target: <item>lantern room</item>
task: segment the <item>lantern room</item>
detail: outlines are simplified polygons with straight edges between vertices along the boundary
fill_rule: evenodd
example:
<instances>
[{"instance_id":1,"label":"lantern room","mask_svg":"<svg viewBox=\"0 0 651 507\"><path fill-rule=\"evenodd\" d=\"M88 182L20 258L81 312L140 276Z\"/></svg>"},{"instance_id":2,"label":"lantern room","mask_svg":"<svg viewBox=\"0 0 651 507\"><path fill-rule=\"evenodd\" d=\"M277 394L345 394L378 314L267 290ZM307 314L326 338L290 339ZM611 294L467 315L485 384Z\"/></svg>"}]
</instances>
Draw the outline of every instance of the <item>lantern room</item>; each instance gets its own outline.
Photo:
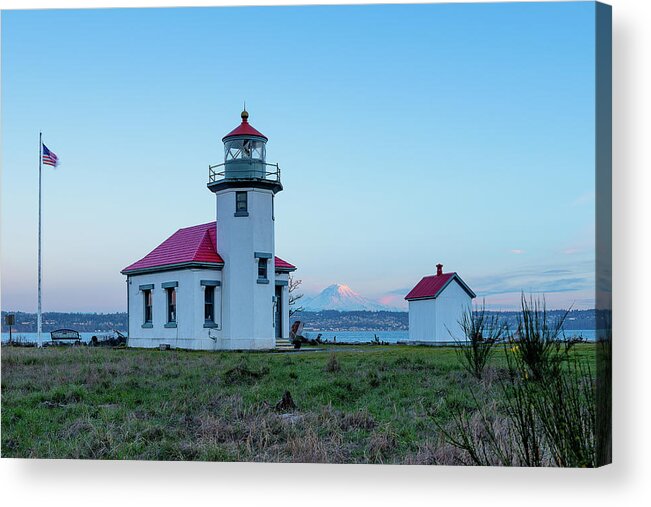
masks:
<instances>
[{"instance_id":1,"label":"lantern room","mask_svg":"<svg viewBox=\"0 0 651 507\"><path fill-rule=\"evenodd\" d=\"M276 191L281 190L279 165L266 163L266 145L268 138L257 130L248 122L249 114L245 109L241 114L241 124L222 138L224 145L224 163L209 167L209 188L214 191L225 183L231 184L237 181L246 181L254 185L260 181L264 187L271 183Z\"/></svg>"}]
</instances>

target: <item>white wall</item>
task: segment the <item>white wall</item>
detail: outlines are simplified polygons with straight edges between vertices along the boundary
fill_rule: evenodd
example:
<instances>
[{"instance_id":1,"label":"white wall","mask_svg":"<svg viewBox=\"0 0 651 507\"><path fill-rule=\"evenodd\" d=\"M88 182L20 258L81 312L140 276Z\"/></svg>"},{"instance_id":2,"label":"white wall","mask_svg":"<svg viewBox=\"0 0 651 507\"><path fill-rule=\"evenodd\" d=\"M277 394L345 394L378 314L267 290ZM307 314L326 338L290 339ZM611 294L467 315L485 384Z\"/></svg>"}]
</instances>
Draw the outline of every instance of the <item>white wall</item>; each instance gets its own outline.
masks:
<instances>
[{"instance_id":1,"label":"white wall","mask_svg":"<svg viewBox=\"0 0 651 507\"><path fill-rule=\"evenodd\" d=\"M436 299L429 299L409 301L409 337L410 341L450 342L463 339L463 332L459 322L464 312L472 303L472 299L454 279L441 293Z\"/></svg>"},{"instance_id":2,"label":"white wall","mask_svg":"<svg viewBox=\"0 0 651 507\"><path fill-rule=\"evenodd\" d=\"M435 341L436 317L436 299L428 299L426 300L417 300L408 302L409 320L409 341Z\"/></svg>"},{"instance_id":3,"label":"white wall","mask_svg":"<svg viewBox=\"0 0 651 507\"><path fill-rule=\"evenodd\" d=\"M129 293L129 347L157 347L161 344L169 344L173 347L195 349L211 350L223 347L223 336L222 329L204 328L204 288L201 284L201 280L214 280L221 281L221 274L220 270L198 269L177 270L129 276L127 281ZM166 282L178 282L176 298L177 324L175 328L165 327L167 320L167 299L165 290L161 285ZM143 327L144 319L144 295L139 286L153 284L154 288L152 293L153 299L152 328ZM215 322L219 324L223 317L221 313L223 301L221 287L215 287Z\"/></svg>"},{"instance_id":4,"label":"white wall","mask_svg":"<svg viewBox=\"0 0 651 507\"><path fill-rule=\"evenodd\" d=\"M464 336L463 331L459 323L464 313L472 304L472 299L456 281L452 281L443 291L436 300L436 332L435 336L437 341L450 341L463 340Z\"/></svg>"},{"instance_id":5,"label":"white wall","mask_svg":"<svg viewBox=\"0 0 651 507\"><path fill-rule=\"evenodd\" d=\"M222 273L224 340L229 342L225 348L238 349L265 349L275 347L273 300L275 294L274 245L274 222L272 218L272 204L273 194L271 190L248 188L222 190L216 193L217 227L217 248L224 261L224 267ZM255 252L271 253L268 263L268 284L258 284L258 259L254 257ZM248 191L248 216L235 216L235 191Z\"/></svg>"}]
</instances>

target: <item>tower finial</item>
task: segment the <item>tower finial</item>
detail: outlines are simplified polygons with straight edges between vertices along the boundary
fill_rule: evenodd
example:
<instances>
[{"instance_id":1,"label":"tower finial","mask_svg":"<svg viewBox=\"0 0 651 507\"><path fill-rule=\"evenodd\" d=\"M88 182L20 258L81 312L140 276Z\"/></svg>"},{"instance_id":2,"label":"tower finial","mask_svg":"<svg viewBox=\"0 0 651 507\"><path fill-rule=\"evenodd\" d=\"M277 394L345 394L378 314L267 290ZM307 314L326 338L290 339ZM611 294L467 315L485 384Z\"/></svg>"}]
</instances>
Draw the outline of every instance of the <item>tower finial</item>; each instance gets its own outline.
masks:
<instances>
[{"instance_id":1,"label":"tower finial","mask_svg":"<svg viewBox=\"0 0 651 507\"><path fill-rule=\"evenodd\" d=\"M247 122L249 114L248 113L246 109L246 103L245 100L243 106L243 110L241 114L241 117L244 122Z\"/></svg>"}]
</instances>

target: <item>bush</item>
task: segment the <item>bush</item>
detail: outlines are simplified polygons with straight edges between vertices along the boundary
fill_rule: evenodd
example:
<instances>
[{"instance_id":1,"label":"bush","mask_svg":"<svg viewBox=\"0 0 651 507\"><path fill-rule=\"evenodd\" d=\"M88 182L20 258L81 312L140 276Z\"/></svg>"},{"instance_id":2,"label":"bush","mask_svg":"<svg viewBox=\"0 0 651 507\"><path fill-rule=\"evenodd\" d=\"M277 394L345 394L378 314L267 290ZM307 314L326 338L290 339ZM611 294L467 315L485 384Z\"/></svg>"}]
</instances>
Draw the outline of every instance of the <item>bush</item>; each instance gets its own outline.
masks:
<instances>
[{"instance_id":1,"label":"bush","mask_svg":"<svg viewBox=\"0 0 651 507\"><path fill-rule=\"evenodd\" d=\"M473 311L471 307L467 308L459 322L465 336L465 342L458 342L457 354L463 367L477 379L481 379L485 366L492 354L494 345L502 340L506 333L506 327L499 320L496 314L488 316L485 309L485 302L482 302L482 306Z\"/></svg>"},{"instance_id":2,"label":"bush","mask_svg":"<svg viewBox=\"0 0 651 507\"><path fill-rule=\"evenodd\" d=\"M569 312L569 309L557 320L551 321L547 314L545 300L544 298L535 298L531 295L528 300L523 293L521 299L521 310L516 335L511 338L512 350L527 367L528 375L539 380L547 376L558 374L562 362L567 356L568 351L574 342L563 340L563 324Z\"/></svg>"}]
</instances>

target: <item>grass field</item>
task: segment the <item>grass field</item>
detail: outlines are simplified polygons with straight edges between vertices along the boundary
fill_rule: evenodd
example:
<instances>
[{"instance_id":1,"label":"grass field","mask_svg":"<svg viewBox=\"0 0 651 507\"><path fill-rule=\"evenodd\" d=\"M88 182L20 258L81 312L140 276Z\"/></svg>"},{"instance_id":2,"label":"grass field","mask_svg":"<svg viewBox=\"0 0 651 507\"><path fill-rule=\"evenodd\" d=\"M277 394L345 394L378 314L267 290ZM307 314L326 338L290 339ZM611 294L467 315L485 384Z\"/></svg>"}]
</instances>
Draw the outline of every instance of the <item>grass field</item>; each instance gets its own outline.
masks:
<instances>
[{"instance_id":1,"label":"grass field","mask_svg":"<svg viewBox=\"0 0 651 507\"><path fill-rule=\"evenodd\" d=\"M40 349L2 347L2 457L179 460L365 463L461 464L460 451L443 442L434 419L445 424L458 409L476 410L475 399L500 411L499 391L495 385L506 372L501 350L492 358L484 379L478 381L462 369L453 348L360 345L331 347L321 352L277 353L198 352L92 348ZM275 408L285 392L289 390L297 408L291 410ZM584 344L578 347L579 354L592 357L594 345Z\"/></svg>"}]
</instances>

